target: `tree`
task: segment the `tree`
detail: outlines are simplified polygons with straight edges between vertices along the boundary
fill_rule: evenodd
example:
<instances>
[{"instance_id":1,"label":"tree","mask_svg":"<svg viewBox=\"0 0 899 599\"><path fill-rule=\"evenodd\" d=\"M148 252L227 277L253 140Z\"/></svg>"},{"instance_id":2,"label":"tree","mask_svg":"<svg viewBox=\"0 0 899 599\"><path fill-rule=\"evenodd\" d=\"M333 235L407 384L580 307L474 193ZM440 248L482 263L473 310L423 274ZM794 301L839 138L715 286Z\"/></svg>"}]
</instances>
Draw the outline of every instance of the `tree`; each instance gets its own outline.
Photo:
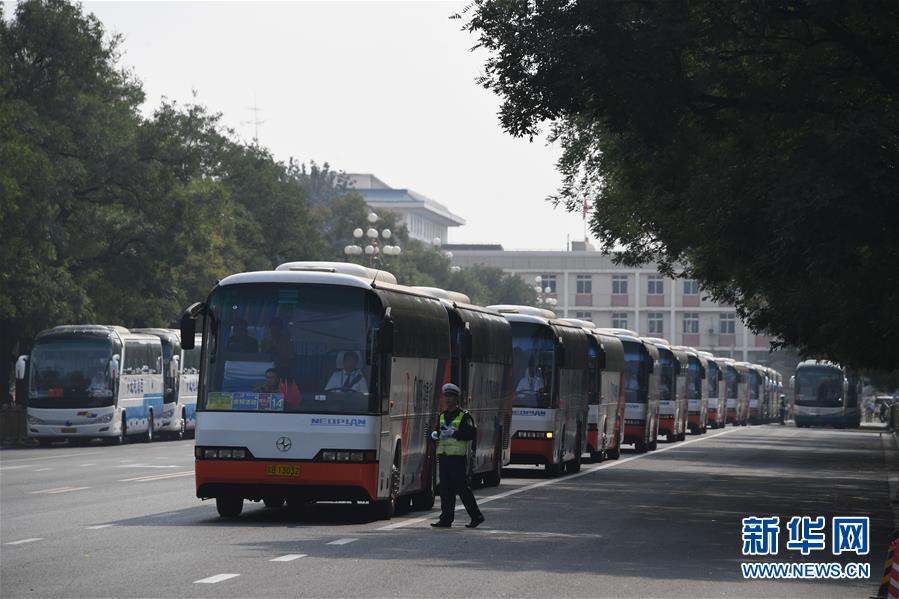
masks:
<instances>
[{"instance_id":1,"label":"tree","mask_svg":"<svg viewBox=\"0 0 899 599\"><path fill-rule=\"evenodd\" d=\"M657 262L664 273L695 277L715 300L734 303L751 328L771 334L807 355L825 356L850 366L890 369L899 363L899 350L892 341L899 332L899 268L897 177L897 11L896 2L835 3L804 0L715 2L605 0L595 2L478 0L465 26L491 54L481 84L502 96L501 123L513 135L534 136L548 123L550 135L564 150L558 165L564 182L553 200L579 210L584 197L592 199L591 229L607 249L624 248L618 259L630 264Z\"/></svg>"}]
</instances>

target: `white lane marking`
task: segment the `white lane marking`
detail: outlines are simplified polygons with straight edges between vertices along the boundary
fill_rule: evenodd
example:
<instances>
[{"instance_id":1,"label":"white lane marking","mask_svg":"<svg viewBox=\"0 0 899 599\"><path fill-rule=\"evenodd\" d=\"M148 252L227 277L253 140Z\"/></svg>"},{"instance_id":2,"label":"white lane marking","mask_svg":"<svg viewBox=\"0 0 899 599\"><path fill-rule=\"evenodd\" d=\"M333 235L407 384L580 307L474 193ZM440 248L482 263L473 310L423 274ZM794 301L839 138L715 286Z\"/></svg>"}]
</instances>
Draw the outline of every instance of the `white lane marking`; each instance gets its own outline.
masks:
<instances>
[{"instance_id":1,"label":"white lane marking","mask_svg":"<svg viewBox=\"0 0 899 599\"><path fill-rule=\"evenodd\" d=\"M269 560L272 562L287 562L308 556L305 554L290 554L282 556Z\"/></svg>"},{"instance_id":2,"label":"white lane marking","mask_svg":"<svg viewBox=\"0 0 899 599\"><path fill-rule=\"evenodd\" d=\"M29 543L39 541L44 539L40 538L27 538L21 540L10 542L5 543L5 545L17 545Z\"/></svg>"},{"instance_id":3,"label":"white lane marking","mask_svg":"<svg viewBox=\"0 0 899 599\"><path fill-rule=\"evenodd\" d=\"M118 468L140 468L159 469L163 469L176 468L180 466L176 465L167 465L132 463L127 463L115 467Z\"/></svg>"},{"instance_id":4,"label":"white lane marking","mask_svg":"<svg viewBox=\"0 0 899 599\"><path fill-rule=\"evenodd\" d=\"M3 460L0 463L15 463L27 461L42 460L61 458L87 455L91 452L80 452L76 453L66 454L61 454L49 456L44 456L27 458L13 459L7 459Z\"/></svg>"},{"instance_id":5,"label":"white lane marking","mask_svg":"<svg viewBox=\"0 0 899 599\"><path fill-rule=\"evenodd\" d=\"M32 471L33 472L42 472L49 471L53 470L53 468L39 468Z\"/></svg>"},{"instance_id":6,"label":"white lane marking","mask_svg":"<svg viewBox=\"0 0 899 599\"><path fill-rule=\"evenodd\" d=\"M119 480L118 482L148 482L192 475L195 474L193 470L179 472L154 475L150 475Z\"/></svg>"},{"instance_id":7,"label":"white lane marking","mask_svg":"<svg viewBox=\"0 0 899 599\"><path fill-rule=\"evenodd\" d=\"M329 545L343 545L348 544L354 542L358 540L357 538L342 538L326 543Z\"/></svg>"},{"instance_id":8,"label":"white lane marking","mask_svg":"<svg viewBox=\"0 0 899 599\"><path fill-rule=\"evenodd\" d=\"M97 464L91 463L85 463L87 464L82 464L78 467L89 467L94 466Z\"/></svg>"},{"instance_id":9,"label":"white lane marking","mask_svg":"<svg viewBox=\"0 0 899 599\"><path fill-rule=\"evenodd\" d=\"M102 524L98 525L88 526L86 528L89 530L97 530L106 528L114 526L114 524Z\"/></svg>"},{"instance_id":10,"label":"white lane marking","mask_svg":"<svg viewBox=\"0 0 899 599\"><path fill-rule=\"evenodd\" d=\"M194 581L194 583L208 584L212 584L220 582L240 576L240 574L233 574L228 573L224 574L220 574L212 576L202 579Z\"/></svg>"},{"instance_id":11,"label":"white lane marking","mask_svg":"<svg viewBox=\"0 0 899 599\"><path fill-rule=\"evenodd\" d=\"M85 486L83 487L64 487L49 489L34 491L30 492L30 494L55 494L75 491L82 490L90 489L92 487Z\"/></svg>"},{"instance_id":12,"label":"white lane marking","mask_svg":"<svg viewBox=\"0 0 899 599\"><path fill-rule=\"evenodd\" d=\"M18 469L26 468L28 466L24 465L17 465L13 466L0 466L0 471L2 471Z\"/></svg>"},{"instance_id":13,"label":"white lane marking","mask_svg":"<svg viewBox=\"0 0 899 599\"><path fill-rule=\"evenodd\" d=\"M740 428L731 428L718 433L704 436L675 444L665 446L654 451L636 455L586 468L577 473L558 478L548 479L535 483L477 499L479 505L542 487L566 482L573 479L591 474L597 471L622 465L635 460L653 456L674 449L741 430L749 430ZM392 530L420 523L433 519L433 516L426 516L399 521L376 529L377 531ZM465 507L460 505L455 510L459 511Z\"/></svg>"}]
</instances>

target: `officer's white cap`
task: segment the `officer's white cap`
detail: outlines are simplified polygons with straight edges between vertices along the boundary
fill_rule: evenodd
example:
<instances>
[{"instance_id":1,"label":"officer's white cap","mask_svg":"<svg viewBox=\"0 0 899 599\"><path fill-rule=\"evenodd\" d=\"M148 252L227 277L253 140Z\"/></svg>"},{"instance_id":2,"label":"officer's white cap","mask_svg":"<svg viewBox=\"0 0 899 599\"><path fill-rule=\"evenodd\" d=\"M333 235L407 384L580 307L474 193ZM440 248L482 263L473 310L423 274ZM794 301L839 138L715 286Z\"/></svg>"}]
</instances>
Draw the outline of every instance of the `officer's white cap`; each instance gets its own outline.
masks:
<instances>
[{"instance_id":1,"label":"officer's white cap","mask_svg":"<svg viewBox=\"0 0 899 599\"><path fill-rule=\"evenodd\" d=\"M460 396L461 392L460 388L456 385L451 383L448 383L442 386L442 391L444 395L451 395Z\"/></svg>"}]
</instances>

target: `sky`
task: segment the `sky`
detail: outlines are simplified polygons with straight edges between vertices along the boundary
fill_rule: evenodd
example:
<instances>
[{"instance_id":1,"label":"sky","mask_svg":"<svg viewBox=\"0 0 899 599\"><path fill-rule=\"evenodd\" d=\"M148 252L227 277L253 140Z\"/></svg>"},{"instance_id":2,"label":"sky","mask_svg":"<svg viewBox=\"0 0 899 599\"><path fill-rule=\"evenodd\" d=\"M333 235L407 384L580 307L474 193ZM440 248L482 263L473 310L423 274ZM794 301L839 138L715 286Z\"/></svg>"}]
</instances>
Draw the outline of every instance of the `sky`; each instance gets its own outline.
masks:
<instances>
[{"instance_id":1,"label":"sky","mask_svg":"<svg viewBox=\"0 0 899 599\"><path fill-rule=\"evenodd\" d=\"M561 151L542 140L515 139L502 130L497 117L501 99L474 82L482 71L487 53L470 51L477 40L449 17L464 8L464 2L301 2L297 3L179 2L84 2L85 9L97 15L109 32L124 36L122 61L143 83L148 98L143 110L150 115L163 97L183 103L193 99L222 114L224 123L248 141L254 137L257 119L259 143L271 149L277 159L328 162L334 170L374 174L392 187L412 189L442 203L468 223L450 231L448 243L501 243L507 249L565 249L567 239L582 240L584 231L581 215L554 208L544 199L556 190L561 178L554 166Z\"/></svg>"}]
</instances>

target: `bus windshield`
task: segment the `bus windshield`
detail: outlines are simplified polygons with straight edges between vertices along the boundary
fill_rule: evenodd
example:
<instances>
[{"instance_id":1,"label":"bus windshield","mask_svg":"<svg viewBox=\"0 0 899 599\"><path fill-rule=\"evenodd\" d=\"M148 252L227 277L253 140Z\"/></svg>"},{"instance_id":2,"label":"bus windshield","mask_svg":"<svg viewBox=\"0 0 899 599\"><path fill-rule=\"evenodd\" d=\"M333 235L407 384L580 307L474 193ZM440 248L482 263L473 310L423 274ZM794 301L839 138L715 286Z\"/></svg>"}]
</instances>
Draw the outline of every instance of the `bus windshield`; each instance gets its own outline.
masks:
<instances>
[{"instance_id":1,"label":"bus windshield","mask_svg":"<svg viewBox=\"0 0 899 599\"><path fill-rule=\"evenodd\" d=\"M648 403L650 364L651 357L646 353L641 344L632 341L622 340L624 351L626 379L625 401L632 403Z\"/></svg>"},{"instance_id":2,"label":"bus windshield","mask_svg":"<svg viewBox=\"0 0 899 599\"><path fill-rule=\"evenodd\" d=\"M113 385L109 377L109 365L112 354L112 344L108 339L94 338L70 338L65 339L38 341L31 352L29 391L29 406L36 408L53 408L100 407L114 405Z\"/></svg>"},{"instance_id":3,"label":"bus windshield","mask_svg":"<svg viewBox=\"0 0 899 599\"><path fill-rule=\"evenodd\" d=\"M718 374L719 371L716 363L709 361L707 365L707 392L709 398L717 398L718 394L718 385L719 387Z\"/></svg>"},{"instance_id":4,"label":"bus windshield","mask_svg":"<svg viewBox=\"0 0 899 599\"><path fill-rule=\"evenodd\" d=\"M675 370L674 357L670 350L659 348L659 363L660 367L659 396L661 401L668 401L674 399L673 395Z\"/></svg>"},{"instance_id":5,"label":"bus windshield","mask_svg":"<svg viewBox=\"0 0 899 599\"><path fill-rule=\"evenodd\" d=\"M762 378L760 374L754 370L750 370L749 375L749 399L754 400L759 399L760 393L759 393L762 382Z\"/></svg>"},{"instance_id":6,"label":"bus windshield","mask_svg":"<svg viewBox=\"0 0 899 599\"><path fill-rule=\"evenodd\" d=\"M547 408L551 407L554 366L554 336L549 326L527 323L512 322L513 369L513 379L516 385L513 406L520 407L534 407Z\"/></svg>"},{"instance_id":7,"label":"bus windshield","mask_svg":"<svg viewBox=\"0 0 899 599\"><path fill-rule=\"evenodd\" d=\"M377 412L378 406L371 388L371 365L367 352L369 333L380 321L380 304L372 294L364 289L327 285L248 284L218 288L210 298L205 341L208 345L206 368L202 369L206 392L197 405L199 410L218 411L360 414Z\"/></svg>"},{"instance_id":8,"label":"bus windshield","mask_svg":"<svg viewBox=\"0 0 899 599\"><path fill-rule=\"evenodd\" d=\"M803 367L796 372L796 388L795 403L799 405L823 407L838 407L842 405L843 375L839 369L824 367Z\"/></svg>"},{"instance_id":9,"label":"bus windshield","mask_svg":"<svg viewBox=\"0 0 899 599\"><path fill-rule=\"evenodd\" d=\"M702 366L699 360L693 356L689 356L688 360L687 379L687 399L692 400L702 399Z\"/></svg>"},{"instance_id":10,"label":"bus windshield","mask_svg":"<svg viewBox=\"0 0 899 599\"><path fill-rule=\"evenodd\" d=\"M728 366L725 369L725 375L724 382L725 380L726 399L734 399L738 397L739 373L734 367Z\"/></svg>"}]
</instances>

